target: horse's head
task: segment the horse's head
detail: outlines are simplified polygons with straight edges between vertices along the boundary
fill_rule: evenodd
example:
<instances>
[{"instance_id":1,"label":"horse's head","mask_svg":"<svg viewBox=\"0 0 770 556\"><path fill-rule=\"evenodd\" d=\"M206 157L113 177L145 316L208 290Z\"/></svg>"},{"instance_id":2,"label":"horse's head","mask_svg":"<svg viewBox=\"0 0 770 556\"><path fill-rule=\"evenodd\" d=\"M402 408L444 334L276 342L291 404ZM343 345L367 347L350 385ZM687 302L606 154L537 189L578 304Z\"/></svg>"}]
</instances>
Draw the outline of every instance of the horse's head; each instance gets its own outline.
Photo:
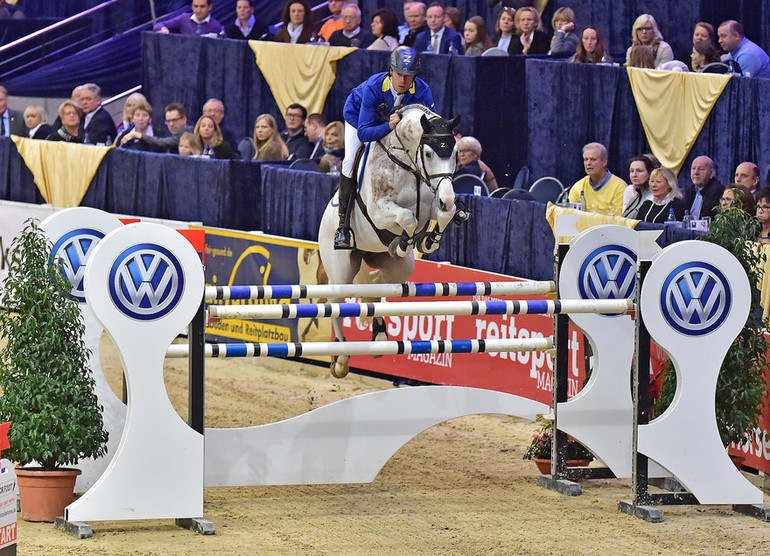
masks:
<instances>
[{"instance_id":1,"label":"horse's head","mask_svg":"<svg viewBox=\"0 0 770 556\"><path fill-rule=\"evenodd\" d=\"M435 117L429 120L424 113L419 120L423 131L419 148L422 171L429 186L436 194L439 210L443 212L454 211L454 194L452 186L452 181L456 166L457 159L456 152L457 147L453 132L460 120L460 115L451 120Z\"/></svg>"}]
</instances>

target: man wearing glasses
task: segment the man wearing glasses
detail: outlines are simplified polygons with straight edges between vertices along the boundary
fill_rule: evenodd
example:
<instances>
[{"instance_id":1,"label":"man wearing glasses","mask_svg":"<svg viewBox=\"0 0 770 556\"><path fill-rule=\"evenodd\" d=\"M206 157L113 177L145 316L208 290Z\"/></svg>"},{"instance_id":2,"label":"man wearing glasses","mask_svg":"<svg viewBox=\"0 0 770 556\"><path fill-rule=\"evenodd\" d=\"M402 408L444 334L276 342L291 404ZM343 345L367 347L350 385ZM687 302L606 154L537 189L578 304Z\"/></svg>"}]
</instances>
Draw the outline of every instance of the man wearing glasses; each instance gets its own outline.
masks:
<instances>
[{"instance_id":1,"label":"man wearing glasses","mask_svg":"<svg viewBox=\"0 0 770 556\"><path fill-rule=\"evenodd\" d=\"M299 104L294 103L288 107L285 114L286 129L280 132L280 136L286 145L290 154L288 159L293 160L305 158L309 158L314 146L309 141L306 136L304 127L307 116L307 112L306 108Z\"/></svg>"},{"instance_id":2,"label":"man wearing glasses","mask_svg":"<svg viewBox=\"0 0 770 556\"><path fill-rule=\"evenodd\" d=\"M187 113L185 108L181 103L173 102L166 106L165 111L165 123L172 136L162 137L158 137L143 135L135 130L128 133L125 137L138 139L148 145L151 150L158 152L165 152L174 154L178 154L179 140L182 134L188 131L193 132L195 128L187 125Z\"/></svg>"}]
</instances>

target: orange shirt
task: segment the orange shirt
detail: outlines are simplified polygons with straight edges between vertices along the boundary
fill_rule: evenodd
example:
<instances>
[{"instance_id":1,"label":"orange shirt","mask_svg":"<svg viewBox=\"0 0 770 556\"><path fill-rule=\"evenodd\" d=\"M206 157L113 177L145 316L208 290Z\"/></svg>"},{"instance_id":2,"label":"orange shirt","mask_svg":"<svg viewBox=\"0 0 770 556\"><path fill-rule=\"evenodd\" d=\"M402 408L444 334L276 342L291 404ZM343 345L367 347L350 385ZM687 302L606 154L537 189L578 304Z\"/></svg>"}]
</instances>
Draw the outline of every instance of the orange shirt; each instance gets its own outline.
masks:
<instances>
[{"instance_id":1,"label":"orange shirt","mask_svg":"<svg viewBox=\"0 0 770 556\"><path fill-rule=\"evenodd\" d=\"M328 42L331 36L334 32L343 28L343 20L341 16L335 21L333 17L328 19L322 26L318 34L323 37L324 41Z\"/></svg>"}]
</instances>

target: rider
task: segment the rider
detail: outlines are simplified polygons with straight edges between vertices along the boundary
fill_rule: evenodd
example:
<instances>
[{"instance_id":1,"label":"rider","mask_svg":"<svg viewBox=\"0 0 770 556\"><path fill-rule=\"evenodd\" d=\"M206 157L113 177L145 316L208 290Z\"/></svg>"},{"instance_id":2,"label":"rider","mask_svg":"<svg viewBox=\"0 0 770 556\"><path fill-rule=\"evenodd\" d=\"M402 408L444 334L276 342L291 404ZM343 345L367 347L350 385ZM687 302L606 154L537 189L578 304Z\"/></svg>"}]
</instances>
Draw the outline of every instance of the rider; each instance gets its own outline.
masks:
<instances>
[{"instance_id":1,"label":"rider","mask_svg":"<svg viewBox=\"0 0 770 556\"><path fill-rule=\"evenodd\" d=\"M345 152L340 179L339 196L339 224L334 237L334 249L353 249L349 225L349 215L350 203L355 187L353 176L356 154L362 143L380 140L393 130L401 118L400 113L392 108L412 104L422 104L433 110L434 104L432 92L427 83L416 77L420 63L419 54L411 47L399 46L391 53L388 72L377 73L352 90L344 105L345 133Z\"/></svg>"}]
</instances>

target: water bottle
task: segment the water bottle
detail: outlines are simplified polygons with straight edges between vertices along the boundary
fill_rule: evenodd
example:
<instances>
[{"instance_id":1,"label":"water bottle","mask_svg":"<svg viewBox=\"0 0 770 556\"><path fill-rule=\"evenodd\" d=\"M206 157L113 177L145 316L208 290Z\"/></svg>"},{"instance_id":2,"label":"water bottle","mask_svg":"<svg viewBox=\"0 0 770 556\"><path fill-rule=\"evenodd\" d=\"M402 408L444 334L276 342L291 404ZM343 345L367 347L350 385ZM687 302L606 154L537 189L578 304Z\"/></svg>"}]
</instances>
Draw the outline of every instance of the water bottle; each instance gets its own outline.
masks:
<instances>
[{"instance_id":1,"label":"water bottle","mask_svg":"<svg viewBox=\"0 0 770 556\"><path fill-rule=\"evenodd\" d=\"M676 224L677 222L674 212L674 208L670 208L669 210L669 214L665 222L665 224Z\"/></svg>"},{"instance_id":2,"label":"water bottle","mask_svg":"<svg viewBox=\"0 0 770 556\"><path fill-rule=\"evenodd\" d=\"M586 202L585 192L581 190L580 195L580 210L583 211L587 211L587 200Z\"/></svg>"},{"instance_id":3,"label":"water bottle","mask_svg":"<svg viewBox=\"0 0 770 556\"><path fill-rule=\"evenodd\" d=\"M685 210L685 212L683 218L683 228L686 229L691 229L692 227L692 223L694 219L692 215L690 214L689 210Z\"/></svg>"}]
</instances>

